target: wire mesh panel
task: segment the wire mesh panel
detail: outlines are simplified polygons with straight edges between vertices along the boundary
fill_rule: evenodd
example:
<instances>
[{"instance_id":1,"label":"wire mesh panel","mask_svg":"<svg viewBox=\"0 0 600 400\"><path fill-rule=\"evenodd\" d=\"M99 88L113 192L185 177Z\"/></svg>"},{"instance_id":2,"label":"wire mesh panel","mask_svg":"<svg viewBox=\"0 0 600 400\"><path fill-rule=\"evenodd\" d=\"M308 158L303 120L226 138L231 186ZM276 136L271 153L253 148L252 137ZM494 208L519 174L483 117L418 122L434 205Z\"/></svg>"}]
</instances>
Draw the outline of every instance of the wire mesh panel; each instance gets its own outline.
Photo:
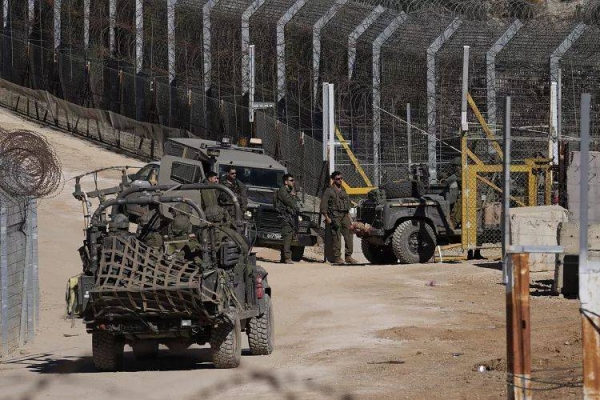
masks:
<instances>
[{"instance_id":1,"label":"wire mesh panel","mask_svg":"<svg viewBox=\"0 0 600 400\"><path fill-rule=\"evenodd\" d=\"M39 293L37 271L37 229L35 216L36 210L35 200L30 200L26 198L14 198L0 190L0 357L5 357L24 344L33 341L37 319Z\"/></svg>"}]
</instances>

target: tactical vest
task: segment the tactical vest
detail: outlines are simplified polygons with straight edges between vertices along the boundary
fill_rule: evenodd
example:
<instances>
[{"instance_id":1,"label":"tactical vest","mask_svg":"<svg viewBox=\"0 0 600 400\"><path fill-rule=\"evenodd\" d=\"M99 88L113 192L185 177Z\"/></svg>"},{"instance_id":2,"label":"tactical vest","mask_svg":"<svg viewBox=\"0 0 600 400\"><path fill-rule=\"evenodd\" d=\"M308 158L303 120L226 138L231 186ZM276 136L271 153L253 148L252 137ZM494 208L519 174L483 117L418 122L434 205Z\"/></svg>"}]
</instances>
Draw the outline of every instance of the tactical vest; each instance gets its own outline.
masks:
<instances>
[{"instance_id":1,"label":"tactical vest","mask_svg":"<svg viewBox=\"0 0 600 400\"><path fill-rule=\"evenodd\" d=\"M329 188L334 192L334 196L330 197L328 206L330 210L334 212L347 213L350 208L350 201L347 193L343 190L338 191L332 187L333 188Z\"/></svg>"}]
</instances>

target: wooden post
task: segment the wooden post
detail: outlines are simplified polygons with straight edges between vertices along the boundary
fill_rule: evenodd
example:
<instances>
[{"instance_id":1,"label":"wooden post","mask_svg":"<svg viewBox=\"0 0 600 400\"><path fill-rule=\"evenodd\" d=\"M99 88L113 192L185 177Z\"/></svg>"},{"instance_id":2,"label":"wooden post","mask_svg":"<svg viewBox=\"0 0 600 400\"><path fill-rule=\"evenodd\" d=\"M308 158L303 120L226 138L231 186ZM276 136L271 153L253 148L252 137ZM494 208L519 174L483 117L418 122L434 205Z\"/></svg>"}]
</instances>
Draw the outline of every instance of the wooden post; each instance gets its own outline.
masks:
<instances>
[{"instance_id":1,"label":"wooden post","mask_svg":"<svg viewBox=\"0 0 600 400\"><path fill-rule=\"evenodd\" d=\"M506 290L507 324L507 364L508 368L507 387L507 397L512 400L532 399L531 382L531 356L529 290L529 256L526 252L511 255L511 262Z\"/></svg>"}]
</instances>

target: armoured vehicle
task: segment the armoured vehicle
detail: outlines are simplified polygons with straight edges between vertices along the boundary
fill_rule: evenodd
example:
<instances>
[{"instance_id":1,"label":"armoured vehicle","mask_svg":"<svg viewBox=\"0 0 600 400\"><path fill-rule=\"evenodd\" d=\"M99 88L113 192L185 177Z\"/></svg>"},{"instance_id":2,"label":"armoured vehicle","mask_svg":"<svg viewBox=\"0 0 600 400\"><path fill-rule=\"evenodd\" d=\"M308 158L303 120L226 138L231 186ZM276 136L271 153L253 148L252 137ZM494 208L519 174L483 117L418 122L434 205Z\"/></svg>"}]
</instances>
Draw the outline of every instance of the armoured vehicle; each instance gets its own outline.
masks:
<instances>
[{"instance_id":1,"label":"armoured vehicle","mask_svg":"<svg viewBox=\"0 0 600 400\"><path fill-rule=\"evenodd\" d=\"M423 263L432 259L437 244L459 243L461 239L461 230L455 227L449 216L456 201L451 199L446 185L431 185L424 194L423 186L415 181L392 184L369 192L367 199L361 201L357 208L357 219L362 228L356 233L362 239L361 244L363 253L369 262L374 264L411 263Z\"/></svg>"},{"instance_id":2,"label":"armoured vehicle","mask_svg":"<svg viewBox=\"0 0 600 400\"><path fill-rule=\"evenodd\" d=\"M256 255L249 252L243 233L246 224L237 200L231 191L222 185L206 184L163 185L159 184L146 187L131 185L124 172L123 184L116 188L84 192L77 176L74 196L84 204L85 238L79 251L84 271L68 281L67 300L69 314L83 319L88 333L92 334L92 359L98 371L117 371L122 369L124 346L130 345L136 358L142 359L157 356L160 343L172 350L181 351L193 344L210 344L215 368L236 368L240 363L242 331L248 335L251 354L270 354L273 349L273 314L271 302L272 292L264 269L256 265ZM198 203L184 193L205 193L215 191L225 193L235 206L235 216L232 221L217 204ZM134 227L127 213L128 206L139 206L147 210ZM92 211L91 200L94 196L100 200L99 206Z\"/></svg>"},{"instance_id":3,"label":"armoured vehicle","mask_svg":"<svg viewBox=\"0 0 600 400\"><path fill-rule=\"evenodd\" d=\"M282 177L287 171L286 167L265 153L260 141L256 139L250 139L249 146L245 147L231 144L227 137L220 142L200 139L177 138L168 140L165 144L164 154L174 160L193 160L202 164L204 171L213 171L221 175L226 174L228 167L236 167L237 177L246 187L248 194L248 207L245 213L244 218L251 222L248 234L251 243L257 246L275 248L280 248L282 241L281 229L283 221L273 206L273 199L274 193L282 184ZM320 214L317 209L312 210L301 204L301 211L297 216L297 233L292 244L292 259L299 262L303 257L305 246L312 246L316 244L317 240L316 228L320 227ZM306 203L319 204L310 196L300 196L306 198ZM161 170L159 182L167 176L167 172Z\"/></svg>"}]
</instances>

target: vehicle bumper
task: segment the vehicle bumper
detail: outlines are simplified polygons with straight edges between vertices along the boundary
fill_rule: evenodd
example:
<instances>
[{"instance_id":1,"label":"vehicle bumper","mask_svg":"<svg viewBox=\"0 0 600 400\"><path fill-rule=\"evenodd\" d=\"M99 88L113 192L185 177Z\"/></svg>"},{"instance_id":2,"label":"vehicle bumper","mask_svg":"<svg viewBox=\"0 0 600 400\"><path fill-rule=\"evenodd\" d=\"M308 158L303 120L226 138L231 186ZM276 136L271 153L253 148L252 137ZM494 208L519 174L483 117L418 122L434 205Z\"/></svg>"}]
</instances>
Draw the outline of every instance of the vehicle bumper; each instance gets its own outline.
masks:
<instances>
[{"instance_id":1,"label":"vehicle bumper","mask_svg":"<svg viewBox=\"0 0 600 400\"><path fill-rule=\"evenodd\" d=\"M255 245L257 246L274 247L280 247L283 242L283 237L281 233L277 232L258 232ZM314 246L317 242L317 236L308 234L296 234L292 242L292 246Z\"/></svg>"}]
</instances>

